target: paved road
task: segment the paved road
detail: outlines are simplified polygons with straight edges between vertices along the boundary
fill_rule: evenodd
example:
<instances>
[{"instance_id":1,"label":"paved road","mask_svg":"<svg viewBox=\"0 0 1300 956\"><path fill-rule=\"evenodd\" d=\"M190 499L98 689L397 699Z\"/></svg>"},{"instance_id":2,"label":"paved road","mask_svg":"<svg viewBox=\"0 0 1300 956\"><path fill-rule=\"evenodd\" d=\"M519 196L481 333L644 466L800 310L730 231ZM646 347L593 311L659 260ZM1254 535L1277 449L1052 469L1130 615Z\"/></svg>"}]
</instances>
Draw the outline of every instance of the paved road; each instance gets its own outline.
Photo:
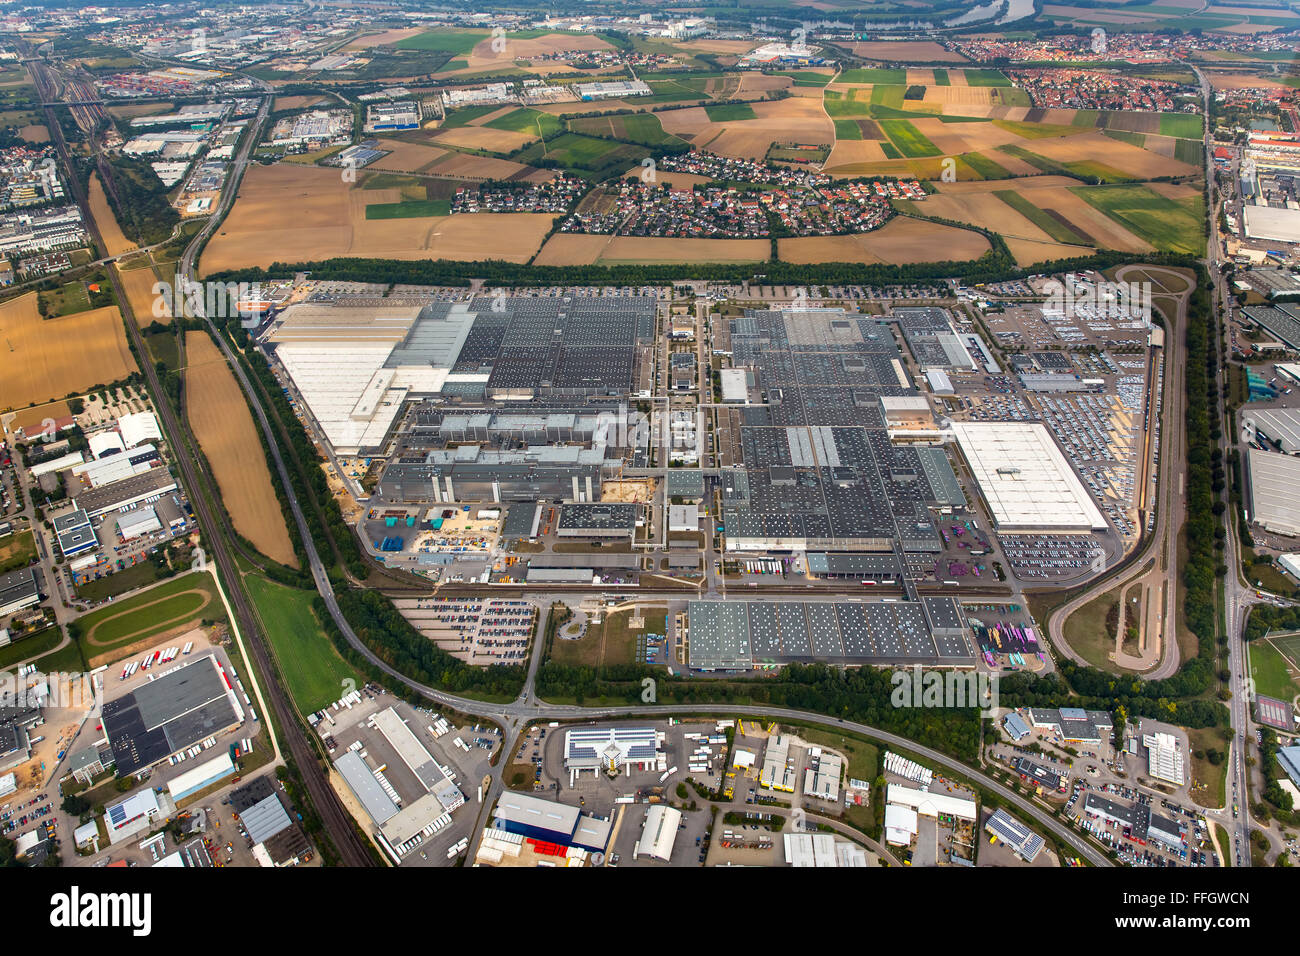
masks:
<instances>
[{"instance_id":1,"label":"paved road","mask_svg":"<svg viewBox=\"0 0 1300 956\"><path fill-rule=\"evenodd\" d=\"M1101 578L1051 614L1047 623L1048 634L1057 654L1080 664L1088 664L1065 640L1063 630L1066 618L1095 597L1155 574L1172 585L1176 574L1177 537L1184 517L1182 486L1185 463L1184 430L1186 400L1184 384L1185 341L1189 293L1178 298L1178 307L1164 338L1163 418L1160 431L1159 474L1157 483L1156 524L1146 543L1134 554L1121 572ZM1141 676L1148 678L1166 677L1177 671L1179 652L1173 629L1176 621L1175 588L1171 586L1168 590L1164 613L1165 633L1159 667ZM1149 266L1131 266L1117 271L1117 279L1124 282L1130 273L1141 272L1166 276L1171 287L1179 288L1188 282L1186 277L1172 270ZM1156 560L1155 572L1143 571L1152 555Z\"/></svg>"}]
</instances>

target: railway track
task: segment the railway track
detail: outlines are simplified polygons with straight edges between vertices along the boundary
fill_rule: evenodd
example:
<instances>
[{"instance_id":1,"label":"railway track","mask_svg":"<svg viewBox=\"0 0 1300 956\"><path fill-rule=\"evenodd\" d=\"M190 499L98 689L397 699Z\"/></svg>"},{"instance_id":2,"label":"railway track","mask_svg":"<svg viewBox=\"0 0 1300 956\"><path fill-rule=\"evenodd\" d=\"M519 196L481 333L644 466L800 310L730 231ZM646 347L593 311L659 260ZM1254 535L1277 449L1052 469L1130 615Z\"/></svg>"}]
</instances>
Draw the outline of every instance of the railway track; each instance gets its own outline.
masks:
<instances>
[{"instance_id":1,"label":"railway track","mask_svg":"<svg viewBox=\"0 0 1300 956\"><path fill-rule=\"evenodd\" d=\"M246 594L219 516L215 515L205 496L199 493L198 467L184 442L173 440L171 449L212 556L221 575L242 632L265 680L265 691L284 734L287 747L313 805L345 866L365 867L374 865L374 856L330 784L283 685L266 646L260 623ZM188 435L179 417L167 400L154 366L145 359L148 354L129 300L114 269L107 271L148 385L156 399L155 406L170 436ZM102 237L78 178L70 175L70 190L98 247L104 248ZM74 170L71 153L51 105L44 107L51 136L66 169ZM45 64L34 59L29 64L41 101L50 101L50 83ZM105 190L117 197L111 167L96 148L96 162ZM245 155L266 115L265 101L244 145Z\"/></svg>"}]
</instances>

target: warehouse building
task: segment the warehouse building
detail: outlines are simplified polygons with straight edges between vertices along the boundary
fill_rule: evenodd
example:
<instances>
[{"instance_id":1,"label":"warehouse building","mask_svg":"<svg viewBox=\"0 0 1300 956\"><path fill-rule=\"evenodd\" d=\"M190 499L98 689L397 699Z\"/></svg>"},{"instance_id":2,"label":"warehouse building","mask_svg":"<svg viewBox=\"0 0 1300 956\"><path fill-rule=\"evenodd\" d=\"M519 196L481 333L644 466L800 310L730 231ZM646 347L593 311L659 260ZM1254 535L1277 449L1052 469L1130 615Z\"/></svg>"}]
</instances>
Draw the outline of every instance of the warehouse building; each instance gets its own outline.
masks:
<instances>
[{"instance_id":1,"label":"warehouse building","mask_svg":"<svg viewBox=\"0 0 1300 956\"><path fill-rule=\"evenodd\" d=\"M207 738L237 727L242 722L243 712L214 655L208 654L182 664L131 692L103 705L103 732L113 754L118 776L125 777L150 767Z\"/></svg>"},{"instance_id":2,"label":"warehouse building","mask_svg":"<svg viewBox=\"0 0 1300 956\"><path fill-rule=\"evenodd\" d=\"M784 833L783 838L785 861L794 868L839 868L843 867L862 868L868 865L867 853L862 847L829 833Z\"/></svg>"},{"instance_id":3,"label":"warehouse building","mask_svg":"<svg viewBox=\"0 0 1300 956\"><path fill-rule=\"evenodd\" d=\"M1177 738L1172 734L1167 733L1143 734L1142 740L1143 746L1147 748L1148 764L1148 774L1154 778L1180 786L1186 782L1184 762L1184 755L1179 747Z\"/></svg>"},{"instance_id":4,"label":"warehouse building","mask_svg":"<svg viewBox=\"0 0 1300 956\"><path fill-rule=\"evenodd\" d=\"M84 509L76 509L68 513L53 519L53 527L59 548L65 558L71 558L95 549L98 545L98 540L89 517Z\"/></svg>"},{"instance_id":5,"label":"warehouse building","mask_svg":"<svg viewBox=\"0 0 1300 956\"><path fill-rule=\"evenodd\" d=\"M642 833L635 850L634 859L644 856L666 863L670 861L677 834L682 820L682 812L665 804L660 803L649 806L643 826Z\"/></svg>"},{"instance_id":6,"label":"warehouse building","mask_svg":"<svg viewBox=\"0 0 1300 956\"><path fill-rule=\"evenodd\" d=\"M167 788L172 800L178 802L235 773L235 767L228 750L222 750L218 755L187 770L168 782Z\"/></svg>"},{"instance_id":7,"label":"warehouse building","mask_svg":"<svg viewBox=\"0 0 1300 956\"><path fill-rule=\"evenodd\" d=\"M22 568L0 576L0 618L40 604L39 588L32 568Z\"/></svg>"},{"instance_id":8,"label":"warehouse building","mask_svg":"<svg viewBox=\"0 0 1300 956\"><path fill-rule=\"evenodd\" d=\"M1264 451L1252 447L1246 449L1247 497L1245 505L1248 519L1268 531L1290 536L1300 535L1300 501L1294 491L1300 484L1300 457Z\"/></svg>"},{"instance_id":9,"label":"warehouse building","mask_svg":"<svg viewBox=\"0 0 1300 956\"><path fill-rule=\"evenodd\" d=\"M558 537L567 538L615 539L631 539L638 524L638 506L630 503L573 503L563 505L560 509L556 533Z\"/></svg>"},{"instance_id":10,"label":"warehouse building","mask_svg":"<svg viewBox=\"0 0 1300 956\"><path fill-rule=\"evenodd\" d=\"M1004 810L999 807L985 823L985 831L999 839L1019 857L1027 863L1032 863L1046 843L1043 838L1031 830Z\"/></svg>"},{"instance_id":11,"label":"warehouse building","mask_svg":"<svg viewBox=\"0 0 1300 956\"><path fill-rule=\"evenodd\" d=\"M1109 739L1113 730L1113 721L1109 713L1102 711L1086 710L1079 708L1066 708L1052 709L1032 708L1027 711L1033 728L1051 730L1057 734L1067 743L1099 744Z\"/></svg>"},{"instance_id":12,"label":"warehouse building","mask_svg":"<svg viewBox=\"0 0 1300 956\"><path fill-rule=\"evenodd\" d=\"M763 764L759 776L760 785L765 788L793 794L797 780L797 772L790 754L791 740L787 735L774 735L769 737L766 745Z\"/></svg>"},{"instance_id":13,"label":"warehouse building","mask_svg":"<svg viewBox=\"0 0 1300 956\"><path fill-rule=\"evenodd\" d=\"M144 502L151 500L177 488L177 483L167 467L154 467L148 471L104 486L80 492L75 496L73 504L91 519Z\"/></svg>"},{"instance_id":14,"label":"warehouse building","mask_svg":"<svg viewBox=\"0 0 1300 956\"><path fill-rule=\"evenodd\" d=\"M1042 787L1052 792L1065 792L1068 782L1068 775L1038 764L1024 757L1017 757L1012 764L1013 769L1020 775L1021 779L1033 785Z\"/></svg>"},{"instance_id":15,"label":"warehouse building","mask_svg":"<svg viewBox=\"0 0 1300 956\"><path fill-rule=\"evenodd\" d=\"M812 796L832 802L837 802L839 798L840 782L843 770L843 761L840 756L814 747L809 753L811 763L805 772L804 793L808 796Z\"/></svg>"},{"instance_id":16,"label":"warehouse building","mask_svg":"<svg viewBox=\"0 0 1300 956\"><path fill-rule=\"evenodd\" d=\"M576 847L593 852L604 852L609 840L611 822L587 814L577 808L525 794L507 791L501 795L493 814L495 828L527 838L564 847Z\"/></svg>"},{"instance_id":17,"label":"warehouse building","mask_svg":"<svg viewBox=\"0 0 1300 956\"><path fill-rule=\"evenodd\" d=\"M1278 761L1281 768L1287 775L1295 786L1300 787L1300 745L1292 745L1278 750Z\"/></svg>"},{"instance_id":18,"label":"warehouse building","mask_svg":"<svg viewBox=\"0 0 1300 956\"><path fill-rule=\"evenodd\" d=\"M972 821L976 819L977 808L975 800L913 789L896 784L889 784L887 791L887 803L914 809L920 816L935 817L942 815Z\"/></svg>"},{"instance_id":19,"label":"warehouse building","mask_svg":"<svg viewBox=\"0 0 1300 956\"><path fill-rule=\"evenodd\" d=\"M1108 530L1106 520L1045 426L1039 423L999 422L955 422L951 427L999 530L1005 532L1087 532Z\"/></svg>"},{"instance_id":20,"label":"warehouse building","mask_svg":"<svg viewBox=\"0 0 1300 956\"><path fill-rule=\"evenodd\" d=\"M843 665L924 664L933 666L974 667L975 653L958 603L952 598L926 597L919 601L865 602L830 602L694 601L688 604L689 667L701 671L737 671L765 665L820 661Z\"/></svg>"},{"instance_id":21,"label":"warehouse building","mask_svg":"<svg viewBox=\"0 0 1300 956\"><path fill-rule=\"evenodd\" d=\"M1247 407L1242 413L1242 425L1248 431L1253 430L1258 437L1275 444L1279 451L1289 455L1300 453L1300 409L1282 408L1259 408Z\"/></svg>"}]
</instances>

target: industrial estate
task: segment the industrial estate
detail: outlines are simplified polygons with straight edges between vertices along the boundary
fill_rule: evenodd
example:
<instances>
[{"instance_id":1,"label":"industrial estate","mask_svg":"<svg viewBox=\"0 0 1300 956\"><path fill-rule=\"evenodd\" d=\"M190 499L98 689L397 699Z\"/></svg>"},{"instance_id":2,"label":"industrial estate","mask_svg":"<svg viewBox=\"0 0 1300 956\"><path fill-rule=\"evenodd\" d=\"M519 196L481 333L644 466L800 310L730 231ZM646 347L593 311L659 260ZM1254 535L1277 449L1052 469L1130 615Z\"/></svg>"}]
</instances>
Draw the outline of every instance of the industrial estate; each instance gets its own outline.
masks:
<instances>
[{"instance_id":1,"label":"industrial estate","mask_svg":"<svg viewBox=\"0 0 1300 956\"><path fill-rule=\"evenodd\" d=\"M1235 871L1300 864L1300 193L1300 8L1288 0L1232 4L878 4L634 5L613 13L570 2L471 7L127 3L0 9L0 502L0 860L18 866L81 868L548 867L1169 868Z\"/></svg>"}]
</instances>

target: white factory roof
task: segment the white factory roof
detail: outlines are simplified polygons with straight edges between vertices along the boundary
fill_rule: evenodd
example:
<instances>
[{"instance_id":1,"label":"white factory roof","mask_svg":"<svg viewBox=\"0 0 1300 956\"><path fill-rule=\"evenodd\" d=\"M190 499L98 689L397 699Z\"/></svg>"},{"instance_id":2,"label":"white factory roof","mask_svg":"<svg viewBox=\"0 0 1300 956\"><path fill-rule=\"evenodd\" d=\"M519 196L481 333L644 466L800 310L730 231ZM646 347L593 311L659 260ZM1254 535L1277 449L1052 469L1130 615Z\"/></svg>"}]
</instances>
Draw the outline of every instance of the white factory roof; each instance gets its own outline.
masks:
<instances>
[{"instance_id":1,"label":"white factory roof","mask_svg":"<svg viewBox=\"0 0 1300 956\"><path fill-rule=\"evenodd\" d=\"M913 808L891 803L886 806L885 817L885 835L887 843L897 846L907 846L918 831L918 818L917 813Z\"/></svg>"},{"instance_id":2,"label":"white factory roof","mask_svg":"<svg viewBox=\"0 0 1300 956\"><path fill-rule=\"evenodd\" d=\"M1045 426L1041 423L957 422L951 427L999 529L1048 530L1081 529L1105 530L1107 525L1104 517Z\"/></svg>"},{"instance_id":3,"label":"white factory roof","mask_svg":"<svg viewBox=\"0 0 1300 956\"><path fill-rule=\"evenodd\" d=\"M1300 449L1300 409L1278 407L1261 409L1247 408L1241 414L1242 423L1253 423L1258 430L1263 432L1271 439L1281 442L1283 452L1291 454Z\"/></svg>"},{"instance_id":4,"label":"white factory roof","mask_svg":"<svg viewBox=\"0 0 1300 956\"><path fill-rule=\"evenodd\" d=\"M786 862L797 868L813 868L864 867L868 864L865 851L857 845L825 833L785 833L783 839Z\"/></svg>"},{"instance_id":5,"label":"white factory roof","mask_svg":"<svg viewBox=\"0 0 1300 956\"><path fill-rule=\"evenodd\" d=\"M670 860L682 815L680 811L664 804L654 804L649 807L642 834L637 846L636 856L645 855L666 862Z\"/></svg>"},{"instance_id":6,"label":"white factory roof","mask_svg":"<svg viewBox=\"0 0 1300 956\"><path fill-rule=\"evenodd\" d=\"M1287 535L1300 535L1300 504L1294 491L1300 484L1300 459L1290 455L1247 448L1247 455L1250 507L1249 518L1268 530Z\"/></svg>"},{"instance_id":7,"label":"white factory roof","mask_svg":"<svg viewBox=\"0 0 1300 956\"><path fill-rule=\"evenodd\" d=\"M888 803L913 808L921 815L928 816L944 814L963 819L974 820L976 813L976 804L974 800L918 790L891 783L888 787L887 797Z\"/></svg>"},{"instance_id":8,"label":"white factory roof","mask_svg":"<svg viewBox=\"0 0 1300 956\"><path fill-rule=\"evenodd\" d=\"M721 370L720 375L722 398L724 402L745 403L748 397L748 371L743 368L731 368Z\"/></svg>"},{"instance_id":9,"label":"white factory roof","mask_svg":"<svg viewBox=\"0 0 1300 956\"><path fill-rule=\"evenodd\" d=\"M163 438L156 418L152 412L141 412L121 416L118 420L118 426L123 442L127 448L132 448L143 443L153 441L159 441Z\"/></svg>"},{"instance_id":10,"label":"white factory roof","mask_svg":"<svg viewBox=\"0 0 1300 956\"><path fill-rule=\"evenodd\" d=\"M235 769L228 750L222 750L219 754L187 770L168 782L168 790L174 800L181 799L194 789L203 787L232 772Z\"/></svg>"},{"instance_id":11,"label":"white factory roof","mask_svg":"<svg viewBox=\"0 0 1300 956\"><path fill-rule=\"evenodd\" d=\"M1296 243L1300 243L1300 210L1262 206L1244 205L1245 233L1250 238Z\"/></svg>"}]
</instances>

